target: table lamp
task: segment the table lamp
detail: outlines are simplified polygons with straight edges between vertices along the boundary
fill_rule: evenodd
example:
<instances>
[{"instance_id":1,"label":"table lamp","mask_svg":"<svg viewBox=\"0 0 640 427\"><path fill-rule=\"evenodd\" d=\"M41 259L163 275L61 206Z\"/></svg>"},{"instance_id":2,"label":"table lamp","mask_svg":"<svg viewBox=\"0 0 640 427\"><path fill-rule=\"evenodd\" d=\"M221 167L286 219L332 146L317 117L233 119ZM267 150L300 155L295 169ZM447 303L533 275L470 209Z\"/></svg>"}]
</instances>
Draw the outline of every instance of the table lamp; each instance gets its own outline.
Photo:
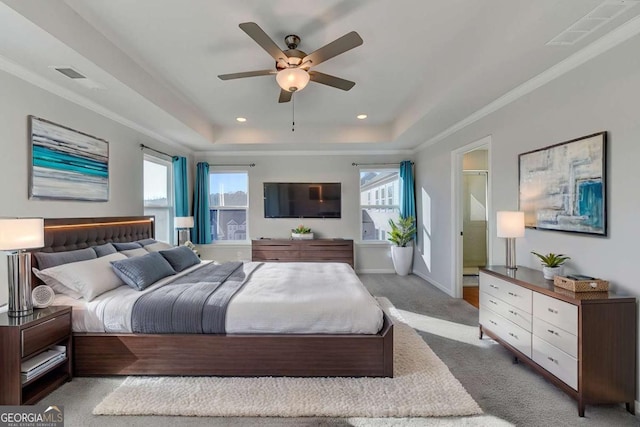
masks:
<instances>
[{"instance_id":1,"label":"table lamp","mask_svg":"<svg viewBox=\"0 0 640 427\"><path fill-rule=\"evenodd\" d=\"M40 218L0 218L0 250L9 252L7 257L8 265L8 284L9 290L8 315L12 317L30 316L33 312L31 281L31 254L24 250L44 247L44 220Z\"/></svg>"},{"instance_id":2,"label":"table lamp","mask_svg":"<svg viewBox=\"0 0 640 427\"><path fill-rule=\"evenodd\" d=\"M497 237L504 238L506 239L506 266L508 269L517 270L516 259L515 237L524 237L525 228L524 223L524 212L518 211L497 211Z\"/></svg>"},{"instance_id":3,"label":"table lamp","mask_svg":"<svg viewBox=\"0 0 640 427\"><path fill-rule=\"evenodd\" d=\"M174 226L178 231L178 246L183 245L186 241L190 240L189 237L189 229L194 227L194 216L187 216L185 217L176 217L174 222Z\"/></svg>"}]
</instances>

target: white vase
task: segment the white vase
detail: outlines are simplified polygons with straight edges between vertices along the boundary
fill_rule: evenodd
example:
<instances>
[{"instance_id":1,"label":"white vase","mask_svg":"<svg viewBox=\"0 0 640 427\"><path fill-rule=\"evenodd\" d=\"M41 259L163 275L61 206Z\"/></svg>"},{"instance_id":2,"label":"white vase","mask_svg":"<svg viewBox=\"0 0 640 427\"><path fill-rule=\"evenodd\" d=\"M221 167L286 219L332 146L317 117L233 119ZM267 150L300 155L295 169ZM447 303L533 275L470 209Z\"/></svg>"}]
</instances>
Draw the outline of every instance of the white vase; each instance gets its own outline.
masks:
<instances>
[{"instance_id":1,"label":"white vase","mask_svg":"<svg viewBox=\"0 0 640 427\"><path fill-rule=\"evenodd\" d=\"M291 233L291 237L292 239L301 240L310 240L314 239L314 234L313 232L307 233L297 233L293 232Z\"/></svg>"},{"instance_id":2,"label":"white vase","mask_svg":"<svg viewBox=\"0 0 640 427\"><path fill-rule=\"evenodd\" d=\"M552 280L557 275L561 276L563 272L563 266L551 267L543 266L543 277L548 280Z\"/></svg>"},{"instance_id":3,"label":"white vase","mask_svg":"<svg viewBox=\"0 0 640 427\"><path fill-rule=\"evenodd\" d=\"M391 255L395 271L399 275L404 276L408 275L411 270L411 267L413 259L413 246L400 247L398 246L391 246Z\"/></svg>"}]
</instances>

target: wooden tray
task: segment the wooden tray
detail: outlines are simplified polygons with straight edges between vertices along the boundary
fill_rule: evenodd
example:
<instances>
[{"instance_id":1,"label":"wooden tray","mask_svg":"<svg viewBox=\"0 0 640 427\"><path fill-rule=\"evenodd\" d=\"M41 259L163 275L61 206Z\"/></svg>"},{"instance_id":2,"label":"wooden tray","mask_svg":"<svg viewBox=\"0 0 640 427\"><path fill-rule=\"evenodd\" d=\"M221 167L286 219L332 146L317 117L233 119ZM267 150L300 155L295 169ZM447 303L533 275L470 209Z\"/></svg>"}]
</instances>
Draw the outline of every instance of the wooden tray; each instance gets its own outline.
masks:
<instances>
[{"instance_id":1,"label":"wooden tray","mask_svg":"<svg viewBox=\"0 0 640 427\"><path fill-rule=\"evenodd\" d=\"M573 292L604 292L608 291L609 286L609 282L605 280L598 279L586 280L576 280L560 276L554 276L554 285L561 288L569 290Z\"/></svg>"}]
</instances>

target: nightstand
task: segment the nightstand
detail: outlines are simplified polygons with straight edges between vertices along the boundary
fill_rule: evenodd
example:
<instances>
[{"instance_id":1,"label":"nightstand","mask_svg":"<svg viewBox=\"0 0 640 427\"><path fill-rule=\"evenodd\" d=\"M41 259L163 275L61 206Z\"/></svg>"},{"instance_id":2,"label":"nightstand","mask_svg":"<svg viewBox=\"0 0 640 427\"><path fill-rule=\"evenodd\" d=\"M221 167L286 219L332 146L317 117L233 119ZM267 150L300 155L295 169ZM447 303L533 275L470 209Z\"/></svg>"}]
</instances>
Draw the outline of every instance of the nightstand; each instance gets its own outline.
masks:
<instances>
[{"instance_id":1,"label":"nightstand","mask_svg":"<svg viewBox=\"0 0 640 427\"><path fill-rule=\"evenodd\" d=\"M34 309L34 314L23 317L10 317L5 313L0 314L0 379L0 405L25 405L34 404L65 382L72 379L72 349L71 306L53 306L42 309ZM50 362L50 365L27 380L22 378L21 373L22 364L29 361L45 352L54 346L64 347L66 351L66 357L56 362Z\"/></svg>"}]
</instances>

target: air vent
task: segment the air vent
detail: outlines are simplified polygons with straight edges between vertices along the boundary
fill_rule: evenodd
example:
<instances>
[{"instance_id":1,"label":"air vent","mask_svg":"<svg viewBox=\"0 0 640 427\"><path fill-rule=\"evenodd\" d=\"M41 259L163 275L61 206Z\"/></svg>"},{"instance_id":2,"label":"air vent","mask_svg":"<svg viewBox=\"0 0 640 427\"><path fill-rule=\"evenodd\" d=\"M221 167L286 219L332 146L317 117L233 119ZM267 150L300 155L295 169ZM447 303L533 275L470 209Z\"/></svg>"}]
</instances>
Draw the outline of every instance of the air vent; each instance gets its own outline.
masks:
<instances>
[{"instance_id":1,"label":"air vent","mask_svg":"<svg viewBox=\"0 0 640 427\"><path fill-rule=\"evenodd\" d=\"M551 40L545 45L572 45L628 10L639 3L639 0L606 0L579 20Z\"/></svg>"},{"instance_id":2,"label":"air vent","mask_svg":"<svg viewBox=\"0 0 640 427\"><path fill-rule=\"evenodd\" d=\"M54 67L55 70L72 79L85 79L86 77L77 71L72 68L62 68Z\"/></svg>"}]
</instances>

